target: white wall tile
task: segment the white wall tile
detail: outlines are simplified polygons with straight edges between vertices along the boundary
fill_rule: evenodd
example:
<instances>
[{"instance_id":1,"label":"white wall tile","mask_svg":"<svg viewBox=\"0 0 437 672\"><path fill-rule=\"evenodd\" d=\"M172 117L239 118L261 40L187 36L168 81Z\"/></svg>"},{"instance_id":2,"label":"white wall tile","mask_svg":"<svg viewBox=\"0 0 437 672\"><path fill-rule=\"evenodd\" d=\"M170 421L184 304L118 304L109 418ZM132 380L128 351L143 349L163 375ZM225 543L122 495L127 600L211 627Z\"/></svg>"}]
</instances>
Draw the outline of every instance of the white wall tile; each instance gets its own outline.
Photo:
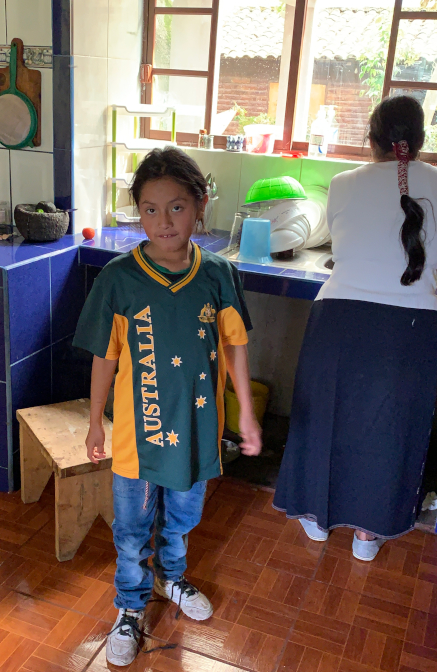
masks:
<instances>
[{"instance_id":1,"label":"white wall tile","mask_svg":"<svg viewBox=\"0 0 437 672\"><path fill-rule=\"evenodd\" d=\"M9 150L4 148L0 148L0 201L5 201L10 202L10 165Z\"/></svg>"},{"instance_id":2,"label":"white wall tile","mask_svg":"<svg viewBox=\"0 0 437 672\"><path fill-rule=\"evenodd\" d=\"M38 147L25 149L28 151L53 152L53 70L48 68L39 69L42 73L41 96L41 145Z\"/></svg>"},{"instance_id":3,"label":"white wall tile","mask_svg":"<svg viewBox=\"0 0 437 672\"><path fill-rule=\"evenodd\" d=\"M244 203L247 193L250 188L257 180L262 179L283 176L290 176L300 181L301 167L301 159L290 159L279 156L271 155L257 155L244 153L242 156L242 163L240 187L240 206Z\"/></svg>"},{"instance_id":4,"label":"white wall tile","mask_svg":"<svg viewBox=\"0 0 437 672\"><path fill-rule=\"evenodd\" d=\"M126 60L110 58L108 61L108 103L109 107L115 104L126 105L139 105L141 96L140 91L139 76L140 60ZM117 139L133 139L133 117L119 116L117 120ZM111 141L112 133L111 123L108 123L107 134L108 141Z\"/></svg>"},{"instance_id":5,"label":"white wall tile","mask_svg":"<svg viewBox=\"0 0 437 672\"><path fill-rule=\"evenodd\" d=\"M217 216L214 215L214 227L225 230L231 230L234 219L235 212L239 210L239 188L242 160L242 154L217 151L200 150L195 148L186 150L188 154L197 162L204 175L210 172L215 179L218 187L218 199L215 203L215 207L217 211Z\"/></svg>"},{"instance_id":6,"label":"white wall tile","mask_svg":"<svg viewBox=\"0 0 437 672\"><path fill-rule=\"evenodd\" d=\"M102 147L107 142L108 86L108 76L107 59L75 56L74 61L74 144L76 148Z\"/></svg>"},{"instance_id":7,"label":"white wall tile","mask_svg":"<svg viewBox=\"0 0 437 672\"><path fill-rule=\"evenodd\" d=\"M75 215L75 232L80 232L85 227L101 228L106 222L107 193L106 172L107 160L106 156L107 150L106 146L98 148L85 148L76 150L74 158L75 181L74 188Z\"/></svg>"},{"instance_id":8,"label":"white wall tile","mask_svg":"<svg viewBox=\"0 0 437 672\"><path fill-rule=\"evenodd\" d=\"M4 0L0 0L0 44L5 45L7 41L6 30L6 23L5 4Z\"/></svg>"},{"instance_id":9,"label":"white wall tile","mask_svg":"<svg viewBox=\"0 0 437 672\"><path fill-rule=\"evenodd\" d=\"M109 0L108 52L108 58L136 60L138 64L141 60L143 29L143 0Z\"/></svg>"},{"instance_id":10,"label":"white wall tile","mask_svg":"<svg viewBox=\"0 0 437 672\"><path fill-rule=\"evenodd\" d=\"M73 55L100 57L107 57L108 53L108 0L75 0L72 4L73 40Z\"/></svg>"},{"instance_id":11,"label":"white wall tile","mask_svg":"<svg viewBox=\"0 0 437 672\"><path fill-rule=\"evenodd\" d=\"M54 201L53 168L53 154L38 152L33 152L18 150L11 150L10 154L11 166L12 188L12 205L29 203L36 204L41 200Z\"/></svg>"},{"instance_id":12,"label":"white wall tile","mask_svg":"<svg viewBox=\"0 0 437 672\"><path fill-rule=\"evenodd\" d=\"M25 46L48 46L52 45L52 5L51 0L6 0L7 32L7 43L10 43L12 39L17 37L22 39Z\"/></svg>"},{"instance_id":13,"label":"white wall tile","mask_svg":"<svg viewBox=\"0 0 437 672\"><path fill-rule=\"evenodd\" d=\"M318 159L310 159L304 158L302 162L301 182L304 187L314 185L321 186L328 188L333 177L338 174L345 171L354 169L360 165L359 163L350 161L334 160L331 159L326 161Z\"/></svg>"}]
</instances>

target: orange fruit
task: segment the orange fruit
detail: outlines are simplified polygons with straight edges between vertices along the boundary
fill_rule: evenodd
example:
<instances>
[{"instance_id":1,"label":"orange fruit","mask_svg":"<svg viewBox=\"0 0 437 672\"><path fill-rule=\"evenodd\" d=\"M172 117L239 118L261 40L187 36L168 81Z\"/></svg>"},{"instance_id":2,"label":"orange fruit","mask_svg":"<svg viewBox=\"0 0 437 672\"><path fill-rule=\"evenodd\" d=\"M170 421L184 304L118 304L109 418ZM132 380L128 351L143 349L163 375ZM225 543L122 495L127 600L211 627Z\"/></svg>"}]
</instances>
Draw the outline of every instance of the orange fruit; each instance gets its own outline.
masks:
<instances>
[{"instance_id":1,"label":"orange fruit","mask_svg":"<svg viewBox=\"0 0 437 672\"><path fill-rule=\"evenodd\" d=\"M95 235L95 231L93 228L89 227L88 228L84 228L82 231L82 234L84 238L89 240L93 239Z\"/></svg>"}]
</instances>

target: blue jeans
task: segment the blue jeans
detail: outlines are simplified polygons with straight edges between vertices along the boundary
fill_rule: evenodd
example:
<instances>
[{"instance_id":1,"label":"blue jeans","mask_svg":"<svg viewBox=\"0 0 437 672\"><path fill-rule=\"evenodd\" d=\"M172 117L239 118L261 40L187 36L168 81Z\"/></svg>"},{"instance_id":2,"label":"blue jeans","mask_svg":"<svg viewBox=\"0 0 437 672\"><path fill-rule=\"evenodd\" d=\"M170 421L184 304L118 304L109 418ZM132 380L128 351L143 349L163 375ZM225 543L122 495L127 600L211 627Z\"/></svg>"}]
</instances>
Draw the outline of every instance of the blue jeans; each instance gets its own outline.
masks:
<instances>
[{"instance_id":1,"label":"blue jeans","mask_svg":"<svg viewBox=\"0 0 437 672\"><path fill-rule=\"evenodd\" d=\"M113 530L115 546L118 554L115 581L117 593L114 603L116 608L143 609L152 594L155 573L159 579L177 581L181 578L186 570L186 554L188 543L188 533L199 524L202 515L207 481L196 483L188 492L180 492L157 486L140 479L130 479L114 474L113 481L114 515ZM154 572L147 561L154 553ZM155 532L154 549L150 543Z\"/></svg>"}]
</instances>

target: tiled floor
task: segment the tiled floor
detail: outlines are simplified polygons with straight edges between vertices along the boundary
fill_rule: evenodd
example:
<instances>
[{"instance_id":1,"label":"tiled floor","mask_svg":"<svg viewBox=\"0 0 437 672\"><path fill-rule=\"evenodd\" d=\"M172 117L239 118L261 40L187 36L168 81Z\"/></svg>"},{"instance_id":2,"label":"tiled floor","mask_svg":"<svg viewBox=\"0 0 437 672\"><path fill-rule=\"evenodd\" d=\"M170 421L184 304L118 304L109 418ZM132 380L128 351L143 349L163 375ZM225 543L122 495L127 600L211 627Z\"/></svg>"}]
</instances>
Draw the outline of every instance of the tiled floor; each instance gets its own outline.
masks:
<instances>
[{"instance_id":1,"label":"tiled floor","mask_svg":"<svg viewBox=\"0 0 437 672\"><path fill-rule=\"evenodd\" d=\"M177 649L139 655L129 672L377 672L437 672L437 538L416 531L399 540L387 544L371 565L351 559L351 530L336 530L325 545L309 541L298 524L271 510L271 494L225 480L212 483L201 526L191 535L188 576L210 597L216 610L212 619L202 624L184 618L174 620L176 606L159 601L149 604L147 630L155 639L146 641L149 648L168 642L178 643ZM109 527L101 520L96 522L74 560L59 565L54 555L53 493L50 485L38 504L23 505L18 494L0 496L0 672L102 672L114 668L105 662L104 638L115 618L113 579L115 556Z\"/></svg>"}]
</instances>

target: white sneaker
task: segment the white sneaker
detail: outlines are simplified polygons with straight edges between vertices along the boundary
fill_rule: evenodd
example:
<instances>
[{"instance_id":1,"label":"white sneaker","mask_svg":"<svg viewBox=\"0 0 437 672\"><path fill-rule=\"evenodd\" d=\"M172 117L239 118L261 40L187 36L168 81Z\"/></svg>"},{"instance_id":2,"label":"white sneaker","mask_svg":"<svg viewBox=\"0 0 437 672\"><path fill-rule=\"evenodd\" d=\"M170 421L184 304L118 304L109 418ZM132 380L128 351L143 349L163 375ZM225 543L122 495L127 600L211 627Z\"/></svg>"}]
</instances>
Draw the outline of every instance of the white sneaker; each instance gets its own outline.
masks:
<instances>
[{"instance_id":1,"label":"white sneaker","mask_svg":"<svg viewBox=\"0 0 437 672\"><path fill-rule=\"evenodd\" d=\"M213 609L212 605L206 597L183 577L182 579L176 582L170 581L162 581L155 577L154 589L157 594L170 600L178 605L178 610L176 616L177 619L181 611L189 617L195 620L200 621L206 620L211 617L213 613Z\"/></svg>"},{"instance_id":2,"label":"white sneaker","mask_svg":"<svg viewBox=\"0 0 437 672\"><path fill-rule=\"evenodd\" d=\"M373 540L367 541L363 541L358 539L355 533L354 534L353 542L352 546L353 556L357 559L364 561L370 561L374 560L374 559L385 542L385 539L376 538Z\"/></svg>"},{"instance_id":3,"label":"white sneaker","mask_svg":"<svg viewBox=\"0 0 437 672\"><path fill-rule=\"evenodd\" d=\"M119 614L112 630L108 635L106 645L106 656L109 663L119 666L127 666L135 660L139 650L139 642L142 632L142 628L144 616L144 610L140 611L136 611L120 609Z\"/></svg>"},{"instance_id":4,"label":"white sneaker","mask_svg":"<svg viewBox=\"0 0 437 672\"><path fill-rule=\"evenodd\" d=\"M329 533L325 531L318 527L317 523L303 518L298 519L304 530L307 535L311 540L324 542L328 539Z\"/></svg>"}]
</instances>

